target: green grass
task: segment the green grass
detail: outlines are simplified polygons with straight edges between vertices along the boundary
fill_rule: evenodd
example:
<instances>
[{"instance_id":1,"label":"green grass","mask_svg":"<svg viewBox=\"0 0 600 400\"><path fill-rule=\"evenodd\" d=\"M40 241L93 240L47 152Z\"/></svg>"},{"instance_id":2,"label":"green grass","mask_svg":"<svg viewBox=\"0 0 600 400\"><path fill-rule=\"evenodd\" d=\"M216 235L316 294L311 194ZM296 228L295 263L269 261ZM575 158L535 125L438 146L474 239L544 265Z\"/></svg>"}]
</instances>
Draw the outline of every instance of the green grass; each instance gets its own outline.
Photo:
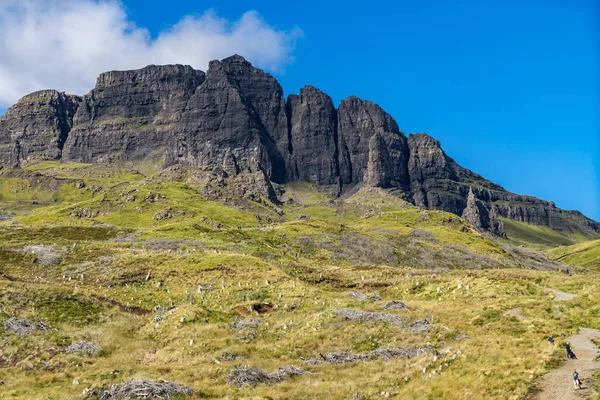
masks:
<instances>
[{"instance_id":1,"label":"green grass","mask_svg":"<svg viewBox=\"0 0 600 400\"><path fill-rule=\"evenodd\" d=\"M596 269L596 270L600 269L600 240L593 241L590 241L568 246L556 248L548 251L548 254L550 258L570 265Z\"/></svg>"},{"instance_id":2,"label":"green grass","mask_svg":"<svg viewBox=\"0 0 600 400\"><path fill-rule=\"evenodd\" d=\"M313 185L297 184L286 188L293 202L276 205L246 201L211 201L203 197L184 170L182 179L170 179L171 170L147 177L122 166L66 165L46 162L31 166L39 176L0 177L0 195L11 196L15 217L0 227L0 361L3 384L0 398L55 399L83 398L82 391L135 378L166 379L194 387L198 398L316 398L349 399L355 392L374 400L384 391L405 399L524 399L538 377L556 365L556 355L544 340L550 331L559 343L582 326L600 328L600 292L596 270L589 269L569 278L557 272L528 270L526 262L505 249L506 244L476 231L460 218L445 212L420 210L386 191L365 188L349 198L333 200ZM428 342L441 353L435 360L430 353L409 359L380 360L340 365L310 365L302 359L331 351L365 352L380 348L425 346ZM391 299L405 301L412 311L388 311L412 322L426 317L432 324L428 332L414 332L385 323L345 321L336 315L341 307L377 312ZM291 364L311 372L275 385L240 389L224 383L230 369L237 364L272 370ZM13 316L41 320L52 328L23 338L3 331L2 322ZM538 234L545 246L561 238L543 229L515 224L509 243L531 243ZM44 266L22 250L38 243L53 247L61 256L60 264ZM103 350L97 355L66 354L66 346L81 340L95 341ZM583 244L551 251L551 257L582 257L596 250ZM235 318L260 318L263 322L256 330L236 331L230 327ZM553 287L581 295L571 301L556 303L543 287ZM377 291L383 300L362 303L347 295L349 291ZM73 218L73 210L99 211L94 218ZM246 357L232 362L219 360L225 351ZM527 318L520 320L506 312L518 306ZM173 217L156 221L153 215L168 209ZM151 192L165 196L154 203L144 199ZM76 189L77 180L84 180L86 188ZM34 196L49 199L32 204Z\"/></svg>"},{"instance_id":3,"label":"green grass","mask_svg":"<svg viewBox=\"0 0 600 400\"><path fill-rule=\"evenodd\" d=\"M29 164L25 164L23 167L24 170L36 172L47 170L53 168L58 168L62 169L71 170L88 166L91 164L78 163L72 162L66 163L62 163L59 161L55 161L47 160L43 161Z\"/></svg>"},{"instance_id":4,"label":"green grass","mask_svg":"<svg viewBox=\"0 0 600 400\"><path fill-rule=\"evenodd\" d=\"M503 222L506 233L509 239L513 242L517 244L540 249L545 248L549 248L559 246L566 246L580 242L590 240L590 238L585 236L578 232L559 232L545 226L534 225L508 219L504 218L498 218Z\"/></svg>"}]
</instances>

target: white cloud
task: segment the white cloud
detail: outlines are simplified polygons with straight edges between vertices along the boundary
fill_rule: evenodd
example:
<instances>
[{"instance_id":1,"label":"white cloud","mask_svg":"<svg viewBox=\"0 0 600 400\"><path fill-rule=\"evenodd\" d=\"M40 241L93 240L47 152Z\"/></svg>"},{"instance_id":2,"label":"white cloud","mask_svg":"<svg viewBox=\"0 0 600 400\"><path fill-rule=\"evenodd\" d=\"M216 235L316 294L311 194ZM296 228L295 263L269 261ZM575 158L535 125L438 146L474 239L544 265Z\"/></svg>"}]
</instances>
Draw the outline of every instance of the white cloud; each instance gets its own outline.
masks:
<instances>
[{"instance_id":1,"label":"white cloud","mask_svg":"<svg viewBox=\"0 0 600 400\"><path fill-rule=\"evenodd\" d=\"M293 59L292 53L296 39L302 35L301 30L279 31L270 26L254 11L246 12L237 22L219 18L211 9L198 16L187 16L171 27L160 32L155 38L151 38L147 29L135 26L128 17L121 3L115 0L0 0L0 107L11 105L26 93L45 88L53 88L70 93L85 94L92 88L99 73L110 70L137 69L149 64L188 64L198 69L206 70L209 61L226 57L235 53L242 55L258 67L279 71Z\"/></svg>"}]
</instances>

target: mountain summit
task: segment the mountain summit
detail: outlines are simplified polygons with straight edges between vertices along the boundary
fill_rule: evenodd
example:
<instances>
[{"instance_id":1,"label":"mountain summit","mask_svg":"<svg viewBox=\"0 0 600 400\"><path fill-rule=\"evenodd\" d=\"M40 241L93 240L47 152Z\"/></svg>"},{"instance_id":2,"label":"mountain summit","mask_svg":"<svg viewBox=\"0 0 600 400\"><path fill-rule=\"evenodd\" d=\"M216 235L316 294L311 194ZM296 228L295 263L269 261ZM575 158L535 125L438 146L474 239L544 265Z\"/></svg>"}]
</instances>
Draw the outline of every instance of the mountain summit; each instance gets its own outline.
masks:
<instances>
[{"instance_id":1,"label":"mountain summit","mask_svg":"<svg viewBox=\"0 0 600 400\"><path fill-rule=\"evenodd\" d=\"M54 90L43 90L25 96L0 119L0 167L17 167L27 160L52 159L89 163L135 162L158 157L162 167L181 165L212 172L225 178L244 173L259 174L265 190L264 195L277 202L271 182L275 184L304 181L323 186L339 196L363 186L388 188L421 208L445 210L464 217L476 227L499 236L505 236L503 220L511 220L549 227L557 231L582 234L591 238L600 234L600 224L575 211L566 211L555 207L554 203L512 193L459 165L442 150L440 142L425 134L405 136L392 116L374 103L353 96L343 100L337 109L328 95L309 85L285 99L281 86L273 76L253 66L241 56L235 55L219 61L211 61L207 73L182 65L148 66L139 70L105 72L98 77L95 88L83 96L68 95Z\"/></svg>"}]
</instances>

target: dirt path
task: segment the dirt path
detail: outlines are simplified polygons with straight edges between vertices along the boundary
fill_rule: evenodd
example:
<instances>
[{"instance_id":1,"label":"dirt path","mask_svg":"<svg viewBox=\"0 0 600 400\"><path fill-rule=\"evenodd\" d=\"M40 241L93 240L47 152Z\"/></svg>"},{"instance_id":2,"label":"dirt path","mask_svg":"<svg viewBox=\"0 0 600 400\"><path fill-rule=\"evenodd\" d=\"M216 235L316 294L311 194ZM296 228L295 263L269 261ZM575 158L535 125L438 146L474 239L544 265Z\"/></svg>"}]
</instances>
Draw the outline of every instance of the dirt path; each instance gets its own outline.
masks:
<instances>
[{"instance_id":1,"label":"dirt path","mask_svg":"<svg viewBox=\"0 0 600 400\"><path fill-rule=\"evenodd\" d=\"M579 400L587 398L593 394L592 386L595 383L591 376L600 368L600 361L595 361L600 350L593 344L592 340L600 337L600 331L588 328L580 328L579 333L567 339L578 359L574 360L568 360L559 368L550 372L542 377L539 383L540 391L528 397L528 400ZM567 301L577 296L574 294L567 293L551 288L544 288L555 295L554 301ZM583 384L581 390L575 390L573 383L572 374L575 369L579 372Z\"/></svg>"},{"instance_id":2,"label":"dirt path","mask_svg":"<svg viewBox=\"0 0 600 400\"><path fill-rule=\"evenodd\" d=\"M598 349L590 340L600 337L600 331L587 328L581 328L578 334L567 338L574 352L579 359L573 360L568 360L559 368L543 376L539 383L540 392L535 394L528 399L533 400L580 400L591 396L593 392L591 387L594 383L591 377L600 367L600 362L595 360L598 354ZM579 372L583 384L581 390L575 390L572 379L572 373L575 369Z\"/></svg>"},{"instance_id":3,"label":"dirt path","mask_svg":"<svg viewBox=\"0 0 600 400\"><path fill-rule=\"evenodd\" d=\"M544 290L549 292L553 294L555 297L554 296L554 301L568 301L578 296L575 294L565 292L552 288L543 288Z\"/></svg>"}]
</instances>

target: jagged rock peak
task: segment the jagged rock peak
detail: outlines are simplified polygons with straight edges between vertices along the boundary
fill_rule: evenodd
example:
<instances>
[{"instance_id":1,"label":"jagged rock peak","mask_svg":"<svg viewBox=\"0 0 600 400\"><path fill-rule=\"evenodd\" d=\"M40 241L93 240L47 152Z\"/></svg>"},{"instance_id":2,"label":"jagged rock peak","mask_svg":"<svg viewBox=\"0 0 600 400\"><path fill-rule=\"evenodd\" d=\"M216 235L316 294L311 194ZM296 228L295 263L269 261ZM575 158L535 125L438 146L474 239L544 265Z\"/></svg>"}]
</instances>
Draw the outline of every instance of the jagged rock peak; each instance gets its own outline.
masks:
<instances>
[{"instance_id":1,"label":"jagged rock peak","mask_svg":"<svg viewBox=\"0 0 600 400\"><path fill-rule=\"evenodd\" d=\"M234 54L219 61L222 63L227 64L242 64L250 66L252 66L252 64L242 56L238 54ZM219 62L218 60L215 60L210 62L215 62L215 61Z\"/></svg>"},{"instance_id":2,"label":"jagged rock peak","mask_svg":"<svg viewBox=\"0 0 600 400\"><path fill-rule=\"evenodd\" d=\"M465 209L463 210L462 217L475 227L478 229L482 229L481 217L480 213L475 196L473 192L472 187L470 187L467 199L467 203Z\"/></svg>"}]
</instances>

